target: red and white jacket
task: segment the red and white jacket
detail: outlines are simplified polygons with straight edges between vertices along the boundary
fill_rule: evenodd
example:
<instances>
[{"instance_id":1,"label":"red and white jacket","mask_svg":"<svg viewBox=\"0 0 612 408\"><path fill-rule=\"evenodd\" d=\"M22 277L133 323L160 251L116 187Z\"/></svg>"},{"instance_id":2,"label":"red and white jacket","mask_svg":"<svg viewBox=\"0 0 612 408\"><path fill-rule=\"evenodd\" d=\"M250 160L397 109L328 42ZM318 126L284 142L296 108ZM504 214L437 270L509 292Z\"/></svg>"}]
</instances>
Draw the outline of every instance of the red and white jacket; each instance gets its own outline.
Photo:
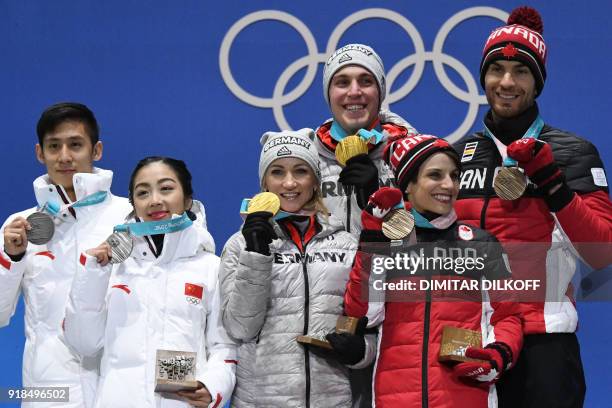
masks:
<instances>
[{"instance_id":1,"label":"red and white jacket","mask_svg":"<svg viewBox=\"0 0 612 408\"><path fill-rule=\"evenodd\" d=\"M127 199L112 195L110 191L113 172L94 167L93 173L78 173L73 176L76 198L80 199L100 191L107 191L108 195L103 202L93 205L62 210L55 220L55 235L46 245L36 245L29 243L25 255L18 262L14 262L2 251L0 255L0 327L8 325L14 313L20 294L23 293L25 309L25 345L23 359L23 387L69 387L70 402L23 402L22 407L91 407L95 396L99 362L97 357L81 358L69 349L62 340L61 326L73 277L79 266L79 256L82 251L97 245L112 233L113 226L121 222L132 209ZM49 201L64 205L69 203L68 195L62 187L51 184L46 174L33 181L34 191L39 208ZM35 207L9 216L1 230L17 216L26 217L36 211ZM3 235L0 233L0 244L3 249Z\"/></svg>"},{"instance_id":2,"label":"red and white jacket","mask_svg":"<svg viewBox=\"0 0 612 408\"><path fill-rule=\"evenodd\" d=\"M431 286L420 286L424 282L462 281L475 284L483 279L502 280L510 276L502 249L497 240L485 231L456 222L444 229L415 228L416 243L391 244L381 231L363 230L360 239L360 249L357 254L345 295L345 314L355 317L369 316L369 327L378 325L379 331L373 390L373 406L378 408L413 407L457 408L470 407L480 408L497 406L496 387L465 383L454 374L452 364L438 362L443 329L448 326L480 332L483 346L492 342L503 343L508 353L504 358L506 370L515 363L522 346L522 334L519 306L507 297L509 293L501 291L481 292L479 283L472 291L431 289ZM484 268L468 271L442 270L420 267L415 271L386 269L378 272L372 254L390 256L405 255L423 252L423 259L435 259L441 251L451 254L457 254L467 247L477 252L473 259L480 257ZM413 287L398 287L381 291L381 283L402 283L402 281L415 283Z\"/></svg>"},{"instance_id":3,"label":"red and white jacket","mask_svg":"<svg viewBox=\"0 0 612 408\"><path fill-rule=\"evenodd\" d=\"M165 235L162 252L156 256L156 248L149 237L136 237L131 257L119 265L101 267L94 257L83 254L72 287L64 325L65 338L70 347L82 356L90 356L102 351L102 357L96 407L188 407L188 403L154 392L156 353L158 349L197 352L196 379L206 386L213 399L209 407L223 407L231 396L235 382L236 348L221 325L217 271L219 259L214 253L214 241L203 225L203 211L199 211L193 225L181 231ZM200 206L194 200L194 207Z\"/></svg>"},{"instance_id":4,"label":"red and white jacket","mask_svg":"<svg viewBox=\"0 0 612 408\"><path fill-rule=\"evenodd\" d=\"M462 169L459 197L455 207L459 219L489 231L503 244L508 255L513 274L516 278L542 280L542 290L537 298L527 299L524 305L524 330L525 334L544 333L571 333L576 331L578 320L571 281L576 271L579 257L596 270L612 263L612 255L609 249L612 241L612 208L603 164L595 147L589 142L570 133L545 125L538 138L551 146L555 161L565 175L567 187L571 190L572 199L569 203L553 212L540 192L530 183L524 195L515 201L502 201L493 190L493 179L502 164L502 158L493 140L480 133L473 134L453 146L461 157Z\"/></svg>"}]
</instances>

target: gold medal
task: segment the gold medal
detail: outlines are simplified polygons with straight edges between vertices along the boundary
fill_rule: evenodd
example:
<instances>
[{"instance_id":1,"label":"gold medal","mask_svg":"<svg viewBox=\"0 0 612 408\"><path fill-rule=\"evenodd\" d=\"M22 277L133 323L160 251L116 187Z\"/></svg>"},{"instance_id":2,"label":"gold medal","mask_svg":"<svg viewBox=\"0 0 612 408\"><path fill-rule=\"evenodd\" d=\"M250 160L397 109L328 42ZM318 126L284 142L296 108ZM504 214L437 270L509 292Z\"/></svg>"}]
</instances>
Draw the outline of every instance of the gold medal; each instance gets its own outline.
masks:
<instances>
[{"instance_id":1,"label":"gold medal","mask_svg":"<svg viewBox=\"0 0 612 408\"><path fill-rule=\"evenodd\" d=\"M368 153L368 147L367 142L357 135L351 135L346 137L341 141L338 144L335 151L336 158L338 162L341 166L345 166L347 161L352 158L358 155Z\"/></svg>"},{"instance_id":2,"label":"gold medal","mask_svg":"<svg viewBox=\"0 0 612 408\"><path fill-rule=\"evenodd\" d=\"M503 167L496 176L493 183L493 187L497 195L504 200L515 200L521 197L525 192L527 185L527 181L525 176L521 170L517 167Z\"/></svg>"},{"instance_id":3,"label":"gold medal","mask_svg":"<svg viewBox=\"0 0 612 408\"><path fill-rule=\"evenodd\" d=\"M249 202L247 212L249 214L256 212L264 211L269 212L274 215L279 211L280 207L280 201L277 195L273 193L269 192L262 192L253 197Z\"/></svg>"},{"instance_id":4,"label":"gold medal","mask_svg":"<svg viewBox=\"0 0 612 408\"><path fill-rule=\"evenodd\" d=\"M382 233L388 238L392 240L399 240L408 236L412 231L414 227L414 219L408 211L402 208L398 208L390 211L384 218L382 224Z\"/></svg>"}]
</instances>

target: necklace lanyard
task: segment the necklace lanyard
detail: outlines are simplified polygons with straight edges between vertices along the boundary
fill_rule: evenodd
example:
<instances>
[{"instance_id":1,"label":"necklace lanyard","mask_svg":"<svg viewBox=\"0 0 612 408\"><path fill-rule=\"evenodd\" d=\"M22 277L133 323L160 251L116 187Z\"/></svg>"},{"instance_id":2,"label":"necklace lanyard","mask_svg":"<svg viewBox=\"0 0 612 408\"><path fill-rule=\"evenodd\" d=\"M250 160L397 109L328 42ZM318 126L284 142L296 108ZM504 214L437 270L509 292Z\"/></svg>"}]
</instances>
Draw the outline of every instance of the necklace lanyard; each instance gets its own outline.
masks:
<instances>
[{"instance_id":1,"label":"necklace lanyard","mask_svg":"<svg viewBox=\"0 0 612 408\"><path fill-rule=\"evenodd\" d=\"M426 218L413 208L411 208L410 211L415 221L415 223L418 227L434 229L435 228Z\"/></svg>"},{"instance_id":2,"label":"necklace lanyard","mask_svg":"<svg viewBox=\"0 0 612 408\"><path fill-rule=\"evenodd\" d=\"M456 221L457 217L454 209L445 215L441 215L430 221L412 207L410 211L415 221L416 226L421 228L436 229L446 229Z\"/></svg>"},{"instance_id":3,"label":"necklace lanyard","mask_svg":"<svg viewBox=\"0 0 612 408\"><path fill-rule=\"evenodd\" d=\"M315 213L312 211L302 210L296 213L292 213L280 210L273 216L274 221L278 221L288 217L296 215L299 216L309 216ZM248 214L248 208L251 198L246 198L242 200L240 208L240 215L244 220Z\"/></svg>"},{"instance_id":4,"label":"necklace lanyard","mask_svg":"<svg viewBox=\"0 0 612 408\"><path fill-rule=\"evenodd\" d=\"M505 145L500 146L501 143L498 140L488 128L484 124L484 134L488 137L494 141L503 159L503 163L504 167L512 167L517 165L517 162L513 159L507 156L506 147ZM539 114L534 121L530 126L522 137L522 139L533 138L537 140L544 125L544 121Z\"/></svg>"},{"instance_id":5,"label":"necklace lanyard","mask_svg":"<svg viewBox=\"0 0 612 408\"><path fill-rule=\"evenodd\" d=\"M135 236L141 236L163 234L177 232L187 228L193 224L192 220L188 217L186 212L179 217L167 220L129 223L118 225L114 227L114 232L122 232L126 231Z\"/></svg>"},{"instance_id":6,"label":"necklace lanyard","mask_svg":"<svg viewBox=\"0 0 612 408\"><path fill-rule=\"evenodd\" d=\"M76 208L89 206L98 204L104 201L108 194L106 191L99 191L67 205L61 206L57 203L53 201L47 201L42 207L40 211L44 211L53 216L57 216L60 212L70 208Z\"/></svg>"},{"instance_id":7,"label":"necklace lanyard","mask_svg":"<svg viewBox=\"0 0 612 408\"><path fill-rule=\"evenodd\" d=\"M378 119L375 126L369 130L363 128L357 131L356 135L360 136L363 140L371 144L376 145L380 143L383 139L382 128ZM330 134L334 140L338 142L342 141L348 134L340 125L336 120L334 120L330 129Z\"/></svg>"}]
</instances>

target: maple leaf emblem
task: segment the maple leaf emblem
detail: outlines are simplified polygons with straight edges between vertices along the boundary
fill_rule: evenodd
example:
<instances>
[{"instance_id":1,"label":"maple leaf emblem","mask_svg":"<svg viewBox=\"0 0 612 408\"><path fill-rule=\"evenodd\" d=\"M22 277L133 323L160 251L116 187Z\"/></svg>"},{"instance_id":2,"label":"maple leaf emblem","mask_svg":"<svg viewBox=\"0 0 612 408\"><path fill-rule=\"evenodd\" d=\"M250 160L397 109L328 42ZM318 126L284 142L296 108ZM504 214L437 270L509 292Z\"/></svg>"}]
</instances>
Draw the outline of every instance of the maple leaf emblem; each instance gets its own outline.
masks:
<instances>
[{"instance_id":1,"label":"maple leaf emblem","mask_svg":"<svg viewBox=\"0 0 612 408\"><path fill-rule=\"evenodd\" d=\"M509 59L515 57L518 52L518 51L514 46L512 43L508 43L502 50L502 52L503 56Z\"/></svg>"}]
</instances>

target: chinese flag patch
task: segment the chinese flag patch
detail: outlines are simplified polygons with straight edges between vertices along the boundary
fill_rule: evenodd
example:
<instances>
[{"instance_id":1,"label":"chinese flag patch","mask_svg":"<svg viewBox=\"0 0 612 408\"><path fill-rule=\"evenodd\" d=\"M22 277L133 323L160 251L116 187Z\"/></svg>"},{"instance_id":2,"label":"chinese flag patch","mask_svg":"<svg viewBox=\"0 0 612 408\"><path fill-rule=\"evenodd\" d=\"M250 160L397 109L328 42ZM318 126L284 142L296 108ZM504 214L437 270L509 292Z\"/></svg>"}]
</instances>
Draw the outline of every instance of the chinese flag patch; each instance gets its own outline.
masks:
<instances>
[{"instance_id":1,"label":"chinese flag patch","mask_svg":"<svg viewBox=\"0 0 612 408\"><path fill-rule=\"evenodd\" d=\"M184 294L187 296L193 297L202 300L203 291L203 287L201 286L189 283L185 283L185 290Z\"/></svg>"}]
</instances>

